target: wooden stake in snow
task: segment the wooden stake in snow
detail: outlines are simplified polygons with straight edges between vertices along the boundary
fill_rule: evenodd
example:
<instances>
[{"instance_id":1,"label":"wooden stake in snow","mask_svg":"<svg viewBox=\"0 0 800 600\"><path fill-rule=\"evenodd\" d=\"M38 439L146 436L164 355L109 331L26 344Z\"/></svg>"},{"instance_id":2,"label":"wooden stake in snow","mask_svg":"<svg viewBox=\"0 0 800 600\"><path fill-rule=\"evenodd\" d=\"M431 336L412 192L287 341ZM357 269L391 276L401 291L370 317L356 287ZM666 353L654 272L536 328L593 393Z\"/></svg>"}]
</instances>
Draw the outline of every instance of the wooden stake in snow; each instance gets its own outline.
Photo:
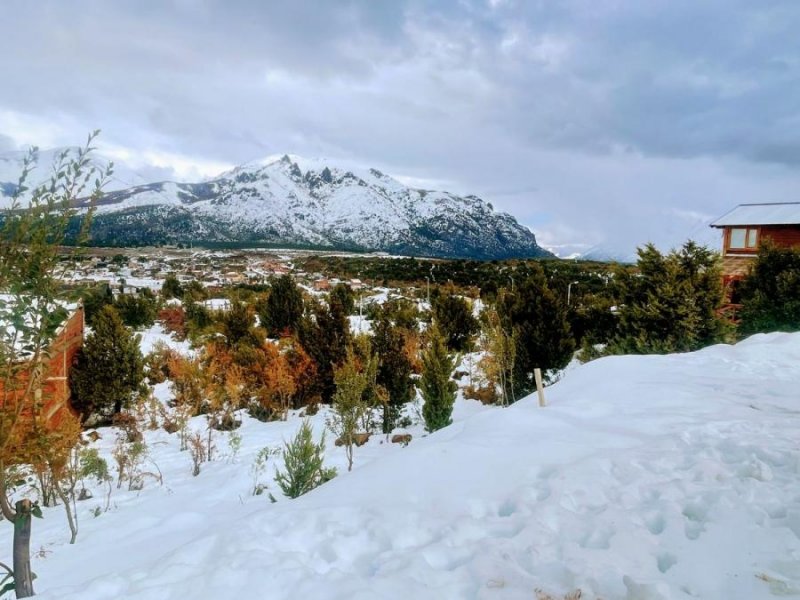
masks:
<instances>
[{"instance_id":1,"label":"wooden stake in snow","mask_svg":"<svg viewBox=\"0 0 800 600\"><path fill-rule=\"evenodd\" d=\"M539 402L539 406L542 407L546 406L546 404L543 389L542 376L540 368L535 368L534 371L535 380Z\"/></svg>"}]
</instances>

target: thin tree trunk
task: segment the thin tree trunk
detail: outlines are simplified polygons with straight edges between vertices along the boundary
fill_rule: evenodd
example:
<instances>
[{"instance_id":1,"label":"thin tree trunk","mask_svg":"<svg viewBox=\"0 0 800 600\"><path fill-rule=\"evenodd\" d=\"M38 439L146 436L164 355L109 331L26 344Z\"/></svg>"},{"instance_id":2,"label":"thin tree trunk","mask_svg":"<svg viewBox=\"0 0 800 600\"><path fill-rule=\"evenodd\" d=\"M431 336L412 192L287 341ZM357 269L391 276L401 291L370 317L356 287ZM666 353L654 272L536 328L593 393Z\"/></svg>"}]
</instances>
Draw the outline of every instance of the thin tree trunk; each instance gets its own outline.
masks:
<instances>
[{"instance_id":1,"label":"thin tree trunk","mask_svg":"<svg viewBox=\"0 0 800 600\"><path fill-rule=\"evenodd\" d=\"M352 471L353 462L353 458L354 442L352 434L348 434L347 439L347 443L345 444L346 448L346 455L348 462L348 472Z\"/></svg>"},{"instance_id":2,"label":"thin tree trunk","mask_svg":"<svg viewBox=\"0 0 800 600\"><path fill-rule=\"evenodd\" d=\"M16 510L16 517L14 523L13 550L13 566L16 598L26 598L34 595L33 584L33 578L30 561L30 544L32 516L31 512L32 506L30 500L24 499L18 501L15 506Z\"/></svg>"},{"instance_id":3,"label":"thin tree trunk","mask_svg":"<svg viewBox=\"0 0 800 600\"><path fill-rule=\"evenodd\" d=\"M64 492L56 483L57 492L59 496L64 504L65 509L71 534L70 544L74 544L78 533L77 508L74 504L70 505L70 495L74 500L74 490L69 493Z\"/></svg>"},{"instance_id":4,"label":"thin tree trunk","mask_svg":"<svg viewBox=\"0 0 800 600\"><path fill-rule=\"evenodd\" d=\"M43 471L38 471L37 475L39 482L42 498L42 502L43 506L48 507L55 506L56 502L55 499L55 495L51 489L49 484Z\"/></svg>"}]
</instances>

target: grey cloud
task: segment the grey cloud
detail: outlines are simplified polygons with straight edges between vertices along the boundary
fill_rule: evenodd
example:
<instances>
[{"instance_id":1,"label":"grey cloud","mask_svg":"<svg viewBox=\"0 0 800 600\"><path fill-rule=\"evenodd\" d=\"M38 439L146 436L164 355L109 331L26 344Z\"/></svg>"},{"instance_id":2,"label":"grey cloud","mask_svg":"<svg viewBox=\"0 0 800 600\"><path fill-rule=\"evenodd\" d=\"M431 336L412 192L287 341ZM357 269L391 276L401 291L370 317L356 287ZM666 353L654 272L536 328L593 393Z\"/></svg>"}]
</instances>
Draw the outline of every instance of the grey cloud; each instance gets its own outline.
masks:
<instances>
[{"instance_id":1,"label":"grey cloud","mask_svg":"<svg viewBox=\"0 0 800 600\"><path fill-rule=\"evenodd\" d=\"M452 182L459 192L479 194L536 228L548 227L594 240L604 236L636 243L667 221L678 231L687 224L674 214L662 216L664 206L713 214L737 201L788 199L800 160L800 37L800 6L792 0L624 1L567 0L559 2L452 0L218 2L210 0L126 2L9 0L3 7L11 22L0 39L0 52L15 59L0 62L0 80L16 83L0 87L0 108L53 124L70 144L97 126L109 142L135 152L153 150L206 161L239 163L267 154L289 152L345 158L411 177ZM154 167L146 176L174 177L169 167Z\"/></svg>"},{"instance_id":2,"label":"grey cloud","mask_svg":"<svg viewBox=\"0 0 800 600\"><path fill-rule=\"evenodd\" d=\"M4 134L0 133L0 152L8 152L17 150L17 147L12 138Z\"/></svg>"}]
</instances>

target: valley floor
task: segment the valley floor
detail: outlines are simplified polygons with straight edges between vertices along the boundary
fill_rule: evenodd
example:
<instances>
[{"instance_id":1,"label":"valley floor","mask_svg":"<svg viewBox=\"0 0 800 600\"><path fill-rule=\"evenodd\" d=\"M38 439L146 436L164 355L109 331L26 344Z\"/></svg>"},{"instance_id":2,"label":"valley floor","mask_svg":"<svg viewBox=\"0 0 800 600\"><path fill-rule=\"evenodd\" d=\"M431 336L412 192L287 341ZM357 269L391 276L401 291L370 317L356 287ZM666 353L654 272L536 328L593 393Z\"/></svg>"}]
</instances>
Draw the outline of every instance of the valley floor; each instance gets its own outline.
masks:
<instances>
[{"instance_id":1,"label":"valley floor","mask_svg":"<svg viewBox=\"0 0 800 600\"><path fill-rule=\"evenodd\" d=\"M686 355L609 357L575 368L546 392L549 405L539 409L534 396L502 410L459 399L453 425L426 437L418 424L408 430L415 436L408 448L375 436L355 453L356 468L347 474L343 450L329 442L325 462L340 469L337 478L295 501L282 497L271 476L277 457L262 478L278 501L250 494L254 481L249 468L257 451L291 437L302 420L263 424L246 418L241 429L242 449L234 459L223 434L218 434L219 457L192 478L189 456L179 451L177 437L160 430L146 433L151 456L165 476L163 486L150 479L142 492L113 491L111 511L92 517L100 495L79 504L81 529L76 545L70 547L61 507L45 510L45 520L34 522L34 566L40 598L65 600L136 599L142 600L215 599L537 599L537 589L558 599L579 588L585 598L640 600L697 598L750 600L800 594L800 334L757 335L735 346L720 345ZM114 431L103 430L98 446L107 452L113 444ZM11 527L0 527L0 548L10 549ZM317 435L324 430L325 410L312 418Z\"/></svg>"}]
</instances>

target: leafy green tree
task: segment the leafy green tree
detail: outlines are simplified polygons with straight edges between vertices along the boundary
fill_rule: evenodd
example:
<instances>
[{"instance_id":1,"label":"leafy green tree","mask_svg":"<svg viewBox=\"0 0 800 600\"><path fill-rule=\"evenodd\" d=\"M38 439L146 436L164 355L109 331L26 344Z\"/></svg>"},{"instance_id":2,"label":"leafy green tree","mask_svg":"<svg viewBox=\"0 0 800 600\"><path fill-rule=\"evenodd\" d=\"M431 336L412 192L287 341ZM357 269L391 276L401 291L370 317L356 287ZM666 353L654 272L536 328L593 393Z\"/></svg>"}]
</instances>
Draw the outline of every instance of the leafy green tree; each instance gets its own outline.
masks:
<instances>
[{"instance_id":1,"label":"leafy green tree","mask_svg":"<svg viewBox=\"0 0 800 600\"><path fill-rule=\"evenodd\" d=\"M512 398L519 399L535 390L534 369L539 367L545 374L565 367L571 358L575 345L568 322L565 302L549 288L544 273L540 267L534 265L529 276L516 284L513 291L507 290L498 297L497 310L503 331L508 332L515 343L513 372L511 378Z\"/></svg>"},{"instance_id":2,"label":"leafy green tree","mask_svg":"<svg viewBox=\"0 0 800 600\"><path fill-rule=\"evenodd\" d=\"M433 317L439 327L448 348L457 352L465 352L471 349L474 338L479 331L479 323L472 313L471 307L465 298L455 295L454 290L443 290L432 302Z\"/></svg>"},{"instance_id":3,"label":"leafy green tree","mask_svg":"<svg viewBox=\"0 0 800 600\"><path fill-rule=\"evenodd\" d=\"M373 333L372 348L379 361L377 373L377 383L385 389L387 394L386 401L383 406L383 421L382 428L384 433L390 433L394 428L403 405L410 401L414 395L414 384L411 378L412 366L410 359L405 349L406 341L405 330L392 324L387 313L380 313L378 317L373 324Z\"/></svg>"},{"instance_id":4,"label":"leafy green tree","mask_svg":"<svg viewBox=\"0 0 800 600\"><path fill-rule=\"evenodd\" d=\"M352 470L356 434L370 408L366 399L368 395L375 395L368 393L368 388L375 385L375 371L377 367L377 361L366 348L367 360L358 357L352 347L348 348L346 360L340 366L335 369L334 376L336 388L332 401L333 413L328 421L328 427L342 441L348 461L348 471Z\"/></svg>"},{"instance_id":5,"label":"leafy green tree","mask_svg":"<svg viewBox=\"0 0 800 600\"><path fill-rule=\"evenodd\" d=\"M485 340L485 354L480 361L481 368L486 378L492 387L493 395L499 392L499 398L502 405L507 406L515 401L513 385L518 337L518 330L507 331L504 327L495 307L491 307L482 313L482 323Z\"/></svg>"},{"instance_id":6,"label":"leafy green tree","mask_svg":"<svg viewBox=\"0 0 800 600\"><path fill-rule=\"evenodd\" d=\"M123 408L127 408L138 393L144 377L143 360L139 346L139 337L133 335L123 323L116 310L110 306L105 306L96 317L93 329L76 357L76 363L70 373L70 385L73 405L81 414L84 419L96 419L100 422L108 423L114 415L120 413Z\"/></svg>"},{"instance_id":7,"label":"leafy green tree","mask_svg":"<svg viewBox=\"0 0 800 600\"><path fill-rule=\"evenodd\" d=\"M426 430L432 432L442 428L452 423L452 410L456 398L457 384L450 378L455 367L453 357L448 354L444 339L436 326L431 332L428 346L422 356L423 368L420 383L420 388L424 402L422 412L425 423Z\"/></svg>"},{"instance_id":8,"label":"leafy green tree","mask_svg":"<svg viewBox=\"0 0 800 600\"><path fill-rule=\"evenodd\" d=\"M276 279L272 279L270 292L259 314L261 323L272 337L286 334L296 333L304 313L304 306L302 293L289 274Z\"/></svg>"},{"instance_id":9,"label":"leafy green tree","mask_svg":"<svg viewBox=\"0 0 800 600\"><path fill-rule=\"evenodd\" d=\"M285 495L290 498L296 498L306 493L335 476L335 469L327 469L323 467L324 457L325 439L324 432L320 443L314 443L312 428L309 421L305 420L295 436L291 441L285 443L283 453L285 471L277 471L275 480Z\"/></svg>"},{"instance_id":10,"label":"leafy green tree","mask_svg":"<svg viewBox=\"0 0 800 600\"><path fill-rule=\"evenodd\" d=\"M618 334L610 345L610 351L617 353L661 353L691 351L723 340L726 332L725 322L717 315L723 299L719 258L716 253L689 241L682 248L664 255L651 244L639 249L638 272L619 271L614 279L619 311Z\"/></svg>"},{"instance_id":11,"label":"leafy green tree","mask_svg":"<svg viewBox=\"0 0 800 600\"><path fill-rule=\"evenodd\" d=\"M756 259L749 274L742 283L740 290L742 306L740 314L741 321L739 329L742 334L775 331L800 331L800 249L782 248L768 243L761 245Z\"/></svg>"}]
</instances>

